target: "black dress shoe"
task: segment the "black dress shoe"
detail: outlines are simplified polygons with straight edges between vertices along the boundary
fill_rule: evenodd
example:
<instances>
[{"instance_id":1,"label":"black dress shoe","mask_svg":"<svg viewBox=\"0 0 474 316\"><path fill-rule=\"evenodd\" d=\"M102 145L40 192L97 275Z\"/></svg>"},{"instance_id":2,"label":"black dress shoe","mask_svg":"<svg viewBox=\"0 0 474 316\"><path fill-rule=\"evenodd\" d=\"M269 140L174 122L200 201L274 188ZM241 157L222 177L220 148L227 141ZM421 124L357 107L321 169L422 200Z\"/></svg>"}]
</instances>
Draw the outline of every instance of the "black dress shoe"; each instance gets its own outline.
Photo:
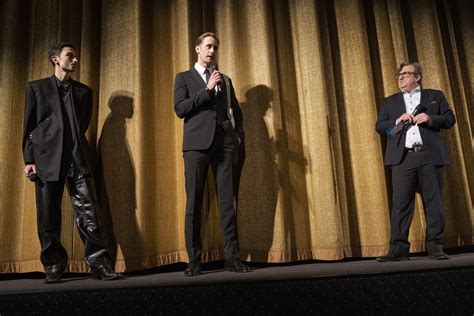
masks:
<instances>
[{"instance_id":1,"label":"black dress shoe","mask_svg":"<svg viewBox=\"0 0 474 316\"><path fill-rule=\"evenodd\" d=\"M435 260L447 260L449 259L448 255L441 249L437 248L428 251L429 258Z\"/></svg>"},{"instance_id":2,"label":"black dress shoe","mask_svg":"<svg viewBox=\"0 0 474 316\"><path fill-rule=\"evenodd\" d=\"M201 263L197 262L190 262L184 272L185 276L196 276L201 274Z\"/></svg>"},{"instance_id":3,"label":"black dress shoe","mask_svg":"<svg viewBox=\"0 0 474 316\"><path fill-rule=\"evenodd\" d=\"M112 267L111 267L107 264L101 264L94 267L91 267L91 274L93 279L100 279L105 281L114 280L120 278L120 274L116 273Z\"/></svg>"},{"instance_id":4,"label":"black dress shoe","mask_svg":"<svg viewBox=\"0 0 474 316\"><path fill-rule=\"evenodd\" d=\"M391 251L387 254L376 258L376 261L381 262L387 262L400 261L404 261L409 260L409 256L407 255Z\"/></svg>"},{"instance_id":5,"label":"black dress shoe","mask_svg":"<svg viewBox=\"0 0 474 316\"><path fill-rule=\"evenodd\" d=\"M252 271L250 267L242 263L240 259L236 258L231 259L225 261L225 269L226 271L241 272L248 272Z\"/></svg>"},{"instance_id":6,"label":"black dress shoe","mask_svg":"<svg viewBox=\"0 0 474 316\"><path fill-rule=\"evenodd\" d=\"M45 283L49 284L62 282L61 281L62 273L64 272L65 268L65 264L59 264L51 266L46 266L45 268L45 272L46 276L45 279Z\"/></svg>"}]
</instances>

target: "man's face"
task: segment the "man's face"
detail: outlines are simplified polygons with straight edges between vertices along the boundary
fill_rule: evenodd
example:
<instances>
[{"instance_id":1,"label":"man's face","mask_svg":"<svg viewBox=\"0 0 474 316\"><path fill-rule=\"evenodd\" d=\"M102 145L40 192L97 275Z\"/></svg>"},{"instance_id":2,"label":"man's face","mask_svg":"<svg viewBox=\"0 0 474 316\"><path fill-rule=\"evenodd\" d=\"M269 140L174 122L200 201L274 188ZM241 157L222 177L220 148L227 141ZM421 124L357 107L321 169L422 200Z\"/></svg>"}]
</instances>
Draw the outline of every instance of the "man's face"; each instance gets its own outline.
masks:
<instances>
[{"instance_id":1,"label":"man's face","mask_svg":"<svg viewBox=\"0 0 474 316\"><path fill-rule=\"evenodd\" d=\"M75 49L74 49L70 47L64 47L59 55L53 55L52 59L56 66L57 67L66 72L74 72L76 69L78 62Z\"/></svg>"},{"instance_id":2,"label":"man's face","mask_svg":"<svg viewBox=\"0 0 474 316\"><path fill-rule=\"evenodd\" d=\"M398 84L400 89L406 91L410 92L418 85L418 81L421 79L420 74L415 74L415 67L412 65L405 65L400 71L398 75Z\"/></svg>"},{"instance_id":3,"label":"man's face","mask_svg":"<svg viewBox=\"0 0 474 316\"><path fill-rule=\"evenodd\" d=\"M198 58L197 63L206 68L214 61L217 55L218 46L217 42L214 37L209 36L205 37L201 44L195 48Z\"/></svg>"}]
</instances>

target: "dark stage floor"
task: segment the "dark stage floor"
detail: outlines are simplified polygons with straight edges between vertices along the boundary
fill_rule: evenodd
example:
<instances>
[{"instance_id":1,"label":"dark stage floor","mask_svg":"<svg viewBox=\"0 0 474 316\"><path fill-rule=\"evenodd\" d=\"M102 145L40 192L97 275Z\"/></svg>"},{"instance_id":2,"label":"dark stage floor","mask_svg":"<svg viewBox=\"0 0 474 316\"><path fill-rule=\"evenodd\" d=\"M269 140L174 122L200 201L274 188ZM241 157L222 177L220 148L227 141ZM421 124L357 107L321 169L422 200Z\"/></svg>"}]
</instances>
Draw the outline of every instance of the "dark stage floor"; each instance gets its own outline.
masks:
<instances>
[{"instance_id":1,"label":"dark stage floor","mask_svg":"<svg viewBox=\"0 0 474 316\"><path fill-rule=\"evenodd\" d=\"M380 263L372 259L348 260L333 262L317 261L275 265L267 264L250 264L255 270L249 273L236 273L223 271L223 261L206 264L202 275L194 277L185 277L183 271L186 265L180 264L134 273L125 274L123 279L106 282L92 279L86 274L65 274L62 283L45 285L42 273L0 275L0 304L5 303L5 311L0 307L0 315L7 315L14 311L25 312L16 306L22 302L55 301L53 307L43 306L40 313L60 313L67 310L60 302L66 300L72 313L85 313L83 299L88 299L91 305L95 297L101 297L101 307L95 310L98 314L111 313L144 314L160 311L164 313L177 312L186 314L195 312L229 314L240 312L248 312L254 314L294 311L306 312L319 311L326 313L349 311L360 313L391 312L472 312L474 297L474 252L448 251L451 260L433 261L424 254L413 255L409 261ZM417 303L415 297L423 298L430 297L449 300L445 302L438 301L443 310L430 299ZM390 295L395 296L396 300L406 300L403 306L390 307L394 300ZM221 297L219 303L208 302L208 297ZM27 308L34 309L37 304L33 303ZM116 301L122 302L118 311ZM194 303L190 307L186 297ZM304 300L304 305L296 303ZM203 304L198 303L201 298Z\"/></svg>"},{"instance_id":2,"label":"dark stage floor","mask_svg":"<svg viewBox=\"0 0 474 316\"><path fill-rule=\"evenodd\" d=\"M123 279L105 282L91 279L88 274L65 274L62 283L56 284L44 284L42 273L34 273L5 275L0 275L0 294L25 293L95 289L138 287L151 287L177 285L241 282L256 282L280 280L310 279L319 278L382 274L389 274L421 271L448 270L467 268L474 268L474 253L450 254L450 260L431 260L423 254L411 257L409 261L380 263L372 259L351 260L332 262L319 261L299 263L293 263L289 265L250 264L254 270L249 273L238 273L223 271L223 262L204 265L204 270L202 275L193 277L185 277L183 271L177 271L178 268L184 270L186 264L180 264L160 269L150 270L138 273L125 274Z\"/></svg>"}]
</instances>

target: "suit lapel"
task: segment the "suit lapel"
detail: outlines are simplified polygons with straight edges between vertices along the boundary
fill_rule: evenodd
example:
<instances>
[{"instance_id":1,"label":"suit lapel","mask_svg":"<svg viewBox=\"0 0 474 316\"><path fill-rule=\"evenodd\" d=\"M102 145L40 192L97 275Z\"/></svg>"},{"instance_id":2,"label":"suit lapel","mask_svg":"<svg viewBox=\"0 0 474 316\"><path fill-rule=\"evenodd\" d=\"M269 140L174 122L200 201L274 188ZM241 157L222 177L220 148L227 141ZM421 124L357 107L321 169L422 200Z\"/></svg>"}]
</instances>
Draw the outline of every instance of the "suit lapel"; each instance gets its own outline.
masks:
<instances>
[{"instance_id":1,"label":"suit lapel","mask_svg":"<svg viewBox=\"0 0 474 316\"><path fill-rule=\"evenodd\" d=\"M83 96L82 89L78 86L77 86L75 81L71 79L71 87L73 108L75 115L77 110L76 108L79 103L80 105L80 101L82 98L82 94Z\"/></svg>"},{"instance_id":2,"label":"suit lapel","mask_svg":"<svg viewBox=\"0 0 474 316\"><path fill-rule=\"evenodd\" d=\"M61 123L59 124L62 124L62 114L59 94L58 90L55 76L54 75L49 78L45 93L47 100L48 103L51 107L53 112Z\"/></svg>"},{"instance_id":3,"label":"suit lapel","mask_svg":"<svg viewBox=\"0 0 474 316\"><path fill-rule=\"evenodd\" d=\"M400 92L396 95L395 103L395 107L394 109L395 115L393 115L397 118L406 112L405 102L404 101L403 94L404 93Z\"/></svg>"},{"instance_id":4,"label":"suit lapel","mask_svg":"<svg viewBox=\"0 0 474 316\"><path fill-rule=\"evenodd\" d=\"M201 86L203 89L206 85L206 84L199 73L198 72L193 66L190 70L191 76L196 82L200 88Z\"/></svg>"},{"instance_id":5,"label":"suit lapel","mask_svg":"<svg viewBox=\"0 0 474 316\"><path fill-rule=\"evenodd\" d=\"M426 90L422 89L421 90L420 104L422 104L427 110L428 108L429 94Z\"/></svg>"},{"instance_id":6,"label":"suit lapel","mask_svg":"<svg viewBox=\"0 0 474 316\"><path fill-rule=\"evenodd\" d=\"M403 97L403 93L399 92L396 96L395 103L395 110L394 108L395 113L394 118L396 119L406 112L405 102ZM404 144L405 134L406 129L404 126L402 130L399 134L397 141L397 146L399 146L403 138L403 142Z\"/></svg>"},{"instance_id":7,"label":"suit lapel","mask_svg":"<svg viewBox=\"0 0 474 316\"><path fill-rule=\"evenodd\" d=\"M84 103L82 102L84 95L85 91L84 90L81 86L77 85L75 81L71 79L72 99L72 106L74 118L76 122L78 128L80 127L81 121L83 118L84 109L79 109L79 107Z\"/></svg>"}]
</instances>

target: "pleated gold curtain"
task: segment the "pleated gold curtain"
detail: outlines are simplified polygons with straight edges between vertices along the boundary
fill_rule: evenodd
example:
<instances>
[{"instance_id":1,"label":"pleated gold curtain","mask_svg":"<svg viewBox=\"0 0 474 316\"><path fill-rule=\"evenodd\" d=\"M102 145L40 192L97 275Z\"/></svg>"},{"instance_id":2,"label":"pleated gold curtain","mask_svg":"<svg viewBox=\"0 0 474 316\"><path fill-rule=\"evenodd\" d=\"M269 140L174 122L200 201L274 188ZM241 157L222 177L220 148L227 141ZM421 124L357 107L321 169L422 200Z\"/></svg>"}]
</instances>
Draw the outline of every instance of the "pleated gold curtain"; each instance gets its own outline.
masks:
<instances>
[{"instance_id":1,"label":"pleated gold curtain","mask_svg":"<svg viewBox=\"0 0 474 316\"><path fill-rule=\"evenodd\" d=\"M24 178L21 145L24 88L27 81L52 75L53 70L46 57L48 45L60 41L74 42L79 50L80 68L73 77L94 89L95 112L87 135L96 152L96 180L100 209L100 218L119 271L130 271L187 261L184 240L184 172L181 149L182 123L173 112L173 87L175 74L190 68L195 61L194 40L203 31L215 31L221 39L218 62L221 70L232 78L243 113L246 133L245 160L240 183L237 217L241 253L244 260L263 262L285 262L310 259L335 260L347 257L371 257L387 252L389 236L390 171L383 166L384 138L375 133L374 124L383 98L398 91L394 75L398 64L406 60L417 60L425 67L424 86L444 91L457 117L456 127L443 132L452 163L445 171L446 247L472 245L474 224L473 111L472 102L474 59L474 3L468 0L360 0L228 1L40 0L3 0L0 4L0 192L0 273L42 271L36 229L34 185ZM223 259L222 241L212 177L209 178L203 221L204 260ZM70 256L69 271L86 272L82 244L74 226L69 197L64 194L62 240ZM424 215L419 196L410 236L413 251L424 251Z\"/></svg>"}]
</instances>

